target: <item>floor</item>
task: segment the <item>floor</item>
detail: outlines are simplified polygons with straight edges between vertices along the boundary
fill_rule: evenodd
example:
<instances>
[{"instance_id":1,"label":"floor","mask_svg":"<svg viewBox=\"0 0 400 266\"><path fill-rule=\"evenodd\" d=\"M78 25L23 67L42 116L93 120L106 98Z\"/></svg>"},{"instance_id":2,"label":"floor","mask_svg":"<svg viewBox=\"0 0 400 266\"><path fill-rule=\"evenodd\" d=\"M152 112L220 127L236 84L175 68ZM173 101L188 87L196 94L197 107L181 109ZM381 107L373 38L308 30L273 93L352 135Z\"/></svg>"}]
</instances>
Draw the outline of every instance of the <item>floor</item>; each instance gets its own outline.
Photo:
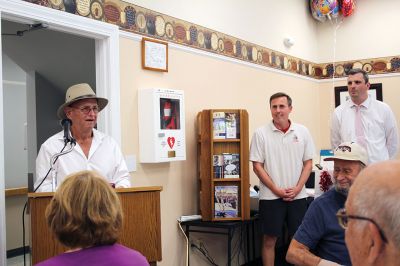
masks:
<instances>
[{"instance_id":1,"label":"floor","mask_svg":"<svg viewBox=\"0 0 400 266\"><path fill-rule=\"evenodd\" d=\"M24 266L23 259L23 255L15 257L14 257L7 259L7 266ZM30 266L30 256L28 253L26 256L26 266Z\"/></svg>"}]
</instances>

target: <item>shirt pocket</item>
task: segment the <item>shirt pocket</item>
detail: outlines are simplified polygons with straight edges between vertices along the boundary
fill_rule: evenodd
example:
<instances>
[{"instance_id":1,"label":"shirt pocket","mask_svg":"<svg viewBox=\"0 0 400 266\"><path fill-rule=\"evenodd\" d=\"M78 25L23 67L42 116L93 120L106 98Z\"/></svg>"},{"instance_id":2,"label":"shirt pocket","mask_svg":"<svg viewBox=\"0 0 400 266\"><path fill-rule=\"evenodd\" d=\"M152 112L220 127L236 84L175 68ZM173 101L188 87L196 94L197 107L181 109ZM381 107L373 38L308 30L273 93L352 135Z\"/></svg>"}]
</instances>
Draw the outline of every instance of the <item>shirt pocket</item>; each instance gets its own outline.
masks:
<instances>
[{"instance_id":1,"label":"shirt pocket","mask_svg":"<svg viewBox=\"0 0 400 266\"><path fill-rule=\"evenodd\" d=\"M354 117L353 119L349 119L345 121L342 122L342 127L341 125L340 132L341 142L351 141L355 141L355 130Z\"/></svg>"},{"instance_id":2,"label":"shirt pocket","mask_svg":"<svg viewBox=\"0 0 400 266\"><path fill-rule=\"evenodd\" d=\"M368 121L366 125L366 138L372 140L376 140L381 138L385 136L385 125L383 119L380 117L375 117L374 121Z\"/></svg>"},{"instance_id":3,"label":"shirt pocket","mask_svg":"<svg viewBox=\"0 0 400 266\"><path fill-rule=\"evenodd\" d=\"M293 155L295 155L297 157L303 154L304 150L304 145L305 145L303 137L296 133L295 133L288 136L286 138L285 146L287 150L286 152L289 154L291 153L290 151L294 152Z\"/></svg>"}]
</instances>

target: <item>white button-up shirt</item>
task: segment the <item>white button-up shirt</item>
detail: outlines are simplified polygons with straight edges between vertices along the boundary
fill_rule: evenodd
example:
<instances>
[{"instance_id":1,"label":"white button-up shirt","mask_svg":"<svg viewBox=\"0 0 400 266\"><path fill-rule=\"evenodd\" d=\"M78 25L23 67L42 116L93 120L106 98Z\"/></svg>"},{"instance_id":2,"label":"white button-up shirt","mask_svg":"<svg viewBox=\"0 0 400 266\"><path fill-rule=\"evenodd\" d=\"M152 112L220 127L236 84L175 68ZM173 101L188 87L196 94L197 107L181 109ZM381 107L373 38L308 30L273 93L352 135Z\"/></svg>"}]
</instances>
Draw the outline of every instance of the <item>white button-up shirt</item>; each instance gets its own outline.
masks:
<instances>
[{"instance_id":1,"label":"white button-up shirt","mask_svg":"<svg viewBox=\"0 0 400 266\"><path fill-rule=\"evenodd\" d=\"M56 174L56 184L58 187L66 176L75 172L86 170L94 170L106 178L108 182L115 184L116 187L131 187L130 176L122 153L116 141L110 137L94 129L93 130L93 138L88 157L87 158L78 143L71 152L60 156L53 166L54 173L50 172L46 179L37 191L40 192L52 191L52 175ZM36 175L35 190L46 175L50 168L50 160L53 155L60 152L64 145L63 132L59 132L45 141L42 145L36 160ZM65 149L66 150L71 146L69 143Z\"/></svg>"},{"instance_id":2,"label":"white button-up shirt","mask_svg":"<svg viewBox=\"0 0 400 266\"><path fill-rule=\"evenodd\" d=\"M398 134L395 116L389 106L385 103L368 97L360 106L361 108L362 124L366 141L369 160L369 163L386 160L393 159L396 157L399 146ZM357 142L355 130L355 115L356 111L355 105L350 99L336 108L332 116L331 131L331 144L334 149L340 144L347 141Z\"/></svg>"}]
</instances>

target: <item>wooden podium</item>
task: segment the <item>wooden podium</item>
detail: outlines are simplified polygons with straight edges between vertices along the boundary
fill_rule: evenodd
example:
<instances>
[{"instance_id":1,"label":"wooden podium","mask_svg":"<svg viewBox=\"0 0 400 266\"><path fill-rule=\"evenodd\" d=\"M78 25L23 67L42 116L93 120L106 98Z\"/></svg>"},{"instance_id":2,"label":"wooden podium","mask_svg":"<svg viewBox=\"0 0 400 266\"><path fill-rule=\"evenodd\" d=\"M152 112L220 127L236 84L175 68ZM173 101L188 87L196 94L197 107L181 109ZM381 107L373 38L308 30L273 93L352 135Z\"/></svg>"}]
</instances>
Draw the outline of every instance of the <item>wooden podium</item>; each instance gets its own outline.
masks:
<instances>
[{"instance_id":1,"label":"wooden podium","mask_svg":"<svg viewBox=\"0 0 400 266\"><path fill-rule=\"evenodd\" d=\"M162 261L161 238L160 199L160 193L163 187L138 187L132 188L115 189L121 200L122 208L124 213L123 228L118 242L128 247L136 250L142 253L150 263L154 264L158 261ZM32 265L64 252L67 249L57 241L48 228L45 217L45 210L51 199L54 193L52 192L47 192L43 193L28 193L31 222L31 251Z\"/></svg>"}]
</instances>

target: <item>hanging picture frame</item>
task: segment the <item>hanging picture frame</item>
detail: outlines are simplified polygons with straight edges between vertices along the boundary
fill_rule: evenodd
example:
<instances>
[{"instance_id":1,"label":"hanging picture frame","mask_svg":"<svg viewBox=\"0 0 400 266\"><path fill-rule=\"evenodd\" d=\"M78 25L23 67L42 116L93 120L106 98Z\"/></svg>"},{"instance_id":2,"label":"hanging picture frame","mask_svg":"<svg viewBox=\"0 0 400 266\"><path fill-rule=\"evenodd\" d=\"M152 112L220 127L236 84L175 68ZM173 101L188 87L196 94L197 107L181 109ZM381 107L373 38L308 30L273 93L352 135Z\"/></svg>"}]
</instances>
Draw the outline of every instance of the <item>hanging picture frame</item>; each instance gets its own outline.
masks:
<instances>
[{"instance_id":1,"label":"hanging picture frame","mask_svg":"<svg viewBox=\"0 0 400 266\"><path fill-rule=\"evenodd\" d=\"M335 107L337 107L341 104L350 99L350 95L349 95L347 86L337 86L339 87L335 87ZM382 88L382 83L378 83L376 84L371 84L369 89L368 92L369 97L381 101L383 101Z\"/></svg>"},{"instance_id":2,"label":"hanging picture frame","mask_svg":"<svg viewBox=\"0 0 400 266\"><path fill-rule=\"evenodd\" d=\"M142 68L144 69L163 72L168 72L168 44L169 43L153 39L146 38L142 38Z\"/></svg>"}]
</instances>

